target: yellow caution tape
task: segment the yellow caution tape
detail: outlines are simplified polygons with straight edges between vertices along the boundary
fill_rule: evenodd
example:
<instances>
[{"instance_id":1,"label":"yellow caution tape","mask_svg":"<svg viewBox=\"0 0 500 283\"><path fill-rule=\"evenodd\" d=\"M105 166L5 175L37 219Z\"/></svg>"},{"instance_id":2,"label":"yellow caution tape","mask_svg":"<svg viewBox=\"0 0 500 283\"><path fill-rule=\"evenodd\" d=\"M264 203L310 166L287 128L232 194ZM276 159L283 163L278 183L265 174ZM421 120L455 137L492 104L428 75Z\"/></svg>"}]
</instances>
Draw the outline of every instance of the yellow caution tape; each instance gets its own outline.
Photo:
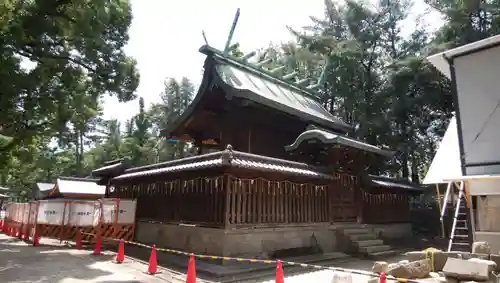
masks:
<instances>
[{"instance_id":1,"label":"yellow caution tape","mask_svg":"<svg viewBox=\"0 0 500 283\"><path fill-rule=\"evenodd\" d=\"M267 260L248 258L227 257L223 256L208 255L204 255L185 252L178 250L162 248L155 247L157 251L172 253L189 256L193 256L200 259L216 259L229 261L233 260L239 262L250 262L255 263L274 264L279 261L283 264L286 264L292 266L297 266L314 269L329 270L359 275L363 275L367 276L380 278L379 274L372 272L347 269L332 267L301 263L288 261L274 260ZM402 278L398 278L391 276L386 275L386 279L405 283L421 283L418 281ZM123 242L128 244L147 248L152 249L152 246L136 242L124 240ZM109 240L118 242L122 239L108 238L103 238L103 240ZM94 235L94 234L85 233L85 234Z\"/></svg>"}]
</instances>

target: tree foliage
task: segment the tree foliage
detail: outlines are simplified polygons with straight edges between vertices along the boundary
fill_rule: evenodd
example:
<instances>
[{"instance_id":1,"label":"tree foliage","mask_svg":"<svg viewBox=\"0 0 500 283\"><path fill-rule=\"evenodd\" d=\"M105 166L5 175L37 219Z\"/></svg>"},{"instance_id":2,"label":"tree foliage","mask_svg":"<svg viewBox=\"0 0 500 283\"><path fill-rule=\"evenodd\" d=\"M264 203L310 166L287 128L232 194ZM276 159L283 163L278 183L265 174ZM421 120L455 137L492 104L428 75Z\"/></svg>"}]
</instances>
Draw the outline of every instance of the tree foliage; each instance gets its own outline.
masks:
<instances>
[{"instance_id":1,"label":"tree foliage","mask_svg":"<svg viewBox=\"0 0 500 283\"><path fill-rule=\"evenodd\" d=\"M125 0L64 0L30 1L8 0L0 8L0 107L0 185L15 188L27 196L37 181L52 181L60 175L85 176L110 159L125 158L135 166L187 156L192 149L186 144L169 142L161 138L160 129L167 127L187 108L195 93L195 87L187 77L179 80L167 78L158 103L148 105L139 97L137 114L126 121L102 119L102 99L104 95L116 96L120 101L133 101L139 80L135 61L124 53L123 48L128 40L128 29L132 20L130 3ZM465 44L500 33L500 1L472 1L426 0L427 4L444 17L446 23L432 34L418 20L408 27L408 18L413 4L412 0L387 1L381 0L374 5L362 1L346 0L342 2L325 0L323 17L311 17L310 26L291 32L297 39L287 43L267 46L259 51L258 58L271 59L268 68L284 65L286 72L295 71L302 77L319 78L325 70L324 83L319 90L318 97L328 110L356 128L354 136L367 142L398 150L393 162L373 173L390 174L418 182L426 172L451 115L452 105L449 82L425 61L426 56L444 49ZM239 45L232 45L230 52L234 55L242 55Z\"/></svg>"},{"instance_id":2,"label":"tree foliage","mask_svg":"<svg viewBox=\"0 0 500 283\"><path fill-rule=\"evenodd\" d=\"M80 127L90 117L97 117L100 113L98 106L100 98L105 94L116 96L123 102L136 98L134 92L137 87L139 79L134 60L124 53L123 48L128 40L128 28L132 19L129 2L125 1L76 0L24 1L9 0L2 5L0 19L0 59L2 63L0 78L2 85L0 99L3 114L0 120L0 135L12 138L9 143L3 139L1 151L6 151L39 135L65 134L71 124L75 127Z\"/></svg>"}]
</instances>

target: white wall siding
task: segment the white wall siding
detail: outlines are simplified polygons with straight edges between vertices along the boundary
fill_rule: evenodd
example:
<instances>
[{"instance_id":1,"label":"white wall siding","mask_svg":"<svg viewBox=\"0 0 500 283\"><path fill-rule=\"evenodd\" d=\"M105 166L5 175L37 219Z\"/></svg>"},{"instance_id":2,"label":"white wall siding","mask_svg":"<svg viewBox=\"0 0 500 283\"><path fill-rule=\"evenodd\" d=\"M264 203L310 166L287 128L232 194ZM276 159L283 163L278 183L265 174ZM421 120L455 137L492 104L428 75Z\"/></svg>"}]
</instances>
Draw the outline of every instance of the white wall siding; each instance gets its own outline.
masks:
<instances>
[{"instance_id":1,"label":"white wall siding","mask_svg":"<svg viewBox=\"0 0 500 283\"><path fill-rule=\"evenodd\" d=\"M454 59L457 88L462 134L464 152L465 164L489 162L500 162L500 107L498 106L500 102L500 46L483 51L460 57ZM479 167L467 167L467 175L486 174L495 174L500 173L500 166L483 166Z\"/></svg>"}]
</instances>

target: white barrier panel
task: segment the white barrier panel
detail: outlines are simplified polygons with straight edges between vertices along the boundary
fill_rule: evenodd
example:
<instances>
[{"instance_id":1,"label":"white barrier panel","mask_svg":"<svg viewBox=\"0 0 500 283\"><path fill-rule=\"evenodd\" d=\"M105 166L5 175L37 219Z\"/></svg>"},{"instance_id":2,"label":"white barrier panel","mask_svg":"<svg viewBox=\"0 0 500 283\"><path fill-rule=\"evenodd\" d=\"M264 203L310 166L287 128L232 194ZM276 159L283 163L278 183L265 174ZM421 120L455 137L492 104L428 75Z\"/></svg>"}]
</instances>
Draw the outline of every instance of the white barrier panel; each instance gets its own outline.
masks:
<instances>
[{"instance_id":1,"label":"white barrier panel","mask_svg":"<svg viewBox=\"0 0 500 283\"><path fill-rule=\"evenodd\" d=\"M24 214L26 206L25 203L21 203L20 205L19 203L18 217L18 221L19 223L23 223L25 212Z\"/></svg>"},{"instance_id":2,"label":"white barrier panel","mask_svg":"<svg viewBox=\"0 0 500 283\"><path fill-rule=\"evenodd\" d=\"M6 207L7 214L7 218L11 221L12 221L14 216L13 207L14 207L13 204L8 204L7 209Z\"/></svg>"},{"instance_id":3,"label":"white barrier panel","mask_svg":"<svg viewBox=\"0 0 500 283\"><path fill-rule=\"evenodd\" d=\"M69 200L44 200L27 203L13 203L6 206L7 216L11 221L26 224L28 223L33 224L66 225L73 226L97 226L100 224L135 224L136 200L128 200L104 199L95 201L91 200L86 201L84 200L73 201ZM118 217L115 216L118 211Z\"/></svg>"},{"instance_id":4,"label":"white barrier panel","mask_svg":"<svg viewBox=\"0 0 500 283\"><path fill-rule=\"evenodd\" d=\"M69 219L66 223L72 226L94 226L94 217L96 209L95 203L91 201L87 202L74 202L70 204L69 215Z\"/></svg>"},{"instance_id":5,"label":"white barrier panel","mask_svg":"<svg viewBox=\"0 0 500 283\"><path fill-rule=\"evenodd\" d=\"M14 208L15 206L14 204L10 204L7 211L8 211L8 214L9 220L13 221L15 216Z\"/></svg>"},{"instance_id":6,"label":"white barrier panel","mask_svg":"<svg viewBox=\"0 0 500 283\"><path fill-rule=\"evenodd\" d=\"M16 204L12 204L11 211L11 219L16 222L17 222L17 215L18 205Z\"/></svg>"},{"instance_id":7,"label":"white barrier panel","mask_svg":"<svg viewBox=\"0 0 500 283\"><path fill-rule=\"evenodd\" d=\"M6 217L10 222L12 219L12 204L7 204L6 209Z\"/></svg>"},{"instance_id":8,"label":"white barrier panel","mask_svg":"<svg viewBox=\"0 0 500 283\"><path fill-rule=\"evenodd\" d=\"M16 222L21 222L22 220L22 203L15 203L13 209L13 220Z\"/></svg>"},{"instance_id":9,"label":"white barrier panel","mask_svg":"<svg viewBox=\"0 0 500 283\"><path fill-rule=\"evenodd\" d=\"M116 217L115 215L118 207L118 213L119 211L118 217L117 224L131 224L135 223L136 200L119 200L119 201L111 199L104 199L102 207L102 222L105 224L110 224L115 223Z\"/></svg>"},{"instance_id":10,"label":"white barrier panel","mask_svg":"<svg viewBox=\"0 0 500 283\"><path fill-rule=\"evenodd\" d=\"M22 223L24 224L28 224L30 215L30 204L28 203L24 203L23 206L23 210Z\"/></svg>"},{"instance_id":11,"label":"white barrier panel","mask_svg":"<svg viewBox=\"0 0 500 283\"><path fill-rule=\"evenodd\" d=\"M40 201L38 210L37 223L40 224L48 224L59 225L63 224L63 220L65 205L65 201Z\"/></svg>"},{"instance_id":12,"label":"white barrier panel","mask_svg":"<svg viewBox=\"0 0 500 283\"><path fill-rule=\"evenodd\" d=\"M37 202L30 202L30 206L29 219L28 223L30 224L34 224L36 219L37 207Z\"/></svg>"}]
</instances>

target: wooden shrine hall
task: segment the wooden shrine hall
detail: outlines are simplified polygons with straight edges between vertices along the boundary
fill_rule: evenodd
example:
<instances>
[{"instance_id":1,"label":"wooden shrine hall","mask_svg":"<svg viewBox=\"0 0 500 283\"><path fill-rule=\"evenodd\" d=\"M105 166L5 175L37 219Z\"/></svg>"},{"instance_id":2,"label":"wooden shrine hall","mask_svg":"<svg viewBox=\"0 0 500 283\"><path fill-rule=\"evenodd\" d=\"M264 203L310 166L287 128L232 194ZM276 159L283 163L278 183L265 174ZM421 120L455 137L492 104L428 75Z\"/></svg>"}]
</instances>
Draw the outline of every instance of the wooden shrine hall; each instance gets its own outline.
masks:
<instances>
[{"instance_id":1,"label":"wooden shrine hall","mask_svg":"<svg viewBox=\"0 0 500 283\"><path fill-rule=\"evenodd\" d=\"M98 199L103 197L105 193L105 186L96 184L100 179L81 178L75 177L67 177L59 176L54 184L50 183L38 183L35 191L34 192L34 199L38 200L59 198L70 199Z\"/></svg>"},{"instance_id":2,"label":"wooden shrine hall","mask_svg":"<svg viewBox=\"0 0 500 283\"><path fill-rule=\"evenodd\" d=\"M340 250L336 238L342 227L365 224L370 225L388 237L403 237L411 235L409 220L409 198L414 194L420 194L421 189L416 186L389 178L368 175L372 166L379 166L391 158L394 152L350 138L352 127L336 118L318 102L316 89L321 85L321 81L308 85L309 79L298 79L294 73L278 75L283 68L270 69L263 68L263 62L250 63L251 54L237 58L208 46L203 46L200 50L206 57L202 83L195 98L183 114L167 129L162 132L165 138L193 144L197 149L197 155L140 167L129 168L124 160L111 161L92 173L107 187L106 197L137 199L136 224L136 240L185 251L230 256L273 254L275 251L292 249L315 245L325 252Z\"/></svg>"}]
</instances>

